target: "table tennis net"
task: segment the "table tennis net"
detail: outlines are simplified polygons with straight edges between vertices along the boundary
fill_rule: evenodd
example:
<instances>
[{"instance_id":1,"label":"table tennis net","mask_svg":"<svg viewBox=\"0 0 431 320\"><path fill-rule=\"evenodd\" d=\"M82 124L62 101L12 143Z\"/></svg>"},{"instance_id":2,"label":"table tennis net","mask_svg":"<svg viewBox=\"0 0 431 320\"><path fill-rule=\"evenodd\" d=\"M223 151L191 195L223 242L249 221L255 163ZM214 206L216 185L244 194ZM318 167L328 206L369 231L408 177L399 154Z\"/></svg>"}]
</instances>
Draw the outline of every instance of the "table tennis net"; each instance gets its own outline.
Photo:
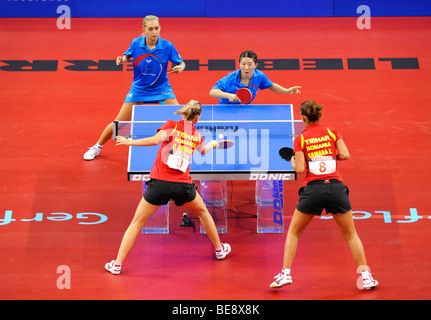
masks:
<instances>
[{"instance_id":1,"label":"table tennis net","mask_svg":"<svg viewBox=\"0 0 431 320\"><path fill-rule=\"evenodd\" d=\"M220 135L227 139L234 137L246 136L260 134L266 134L270 136L291 138L301 133L305 127L304 123L300 120L233 120L229 121L219 120L207 121L203 120L195 124L195 128L206 137L211 136L216 140ZM166 121L114 121L113 126L113 139L117 136L121 136L134 139L139 139L155 135L157 131Z\"/></svg>"}]
</instances>

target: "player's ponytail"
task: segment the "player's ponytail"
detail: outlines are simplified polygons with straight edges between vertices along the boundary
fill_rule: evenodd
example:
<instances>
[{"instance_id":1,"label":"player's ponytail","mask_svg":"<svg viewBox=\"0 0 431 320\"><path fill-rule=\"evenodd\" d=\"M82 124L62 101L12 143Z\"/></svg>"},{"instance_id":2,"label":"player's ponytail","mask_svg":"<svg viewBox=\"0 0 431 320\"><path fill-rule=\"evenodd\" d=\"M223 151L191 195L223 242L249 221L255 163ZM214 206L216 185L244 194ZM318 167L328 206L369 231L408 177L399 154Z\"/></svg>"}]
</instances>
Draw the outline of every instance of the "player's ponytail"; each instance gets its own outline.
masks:
<instances>
[{"instance_id":1,"label":"player's ponytail","mask_svg":"<svg viewBox=\"0 0 431 320\"><path fill-rule=\"evenodd\" d=\"M202 110L202 107L200 102L196 100L190 100L187 104L180 109L175 112L175 114L181 114L183 117L183 119L189 121L193 121L196 117L200 115Z\"/></svg>"},{"instance_id":2,"label":"player's ponytail","mask_svg":"<svg viewBox=\"0 0 431 320\"><path fill-rule=\"evenodd\" d=\"M320 119L322 112L323 106L320 105L314 101L310 100L309 100L302 103L300 109L301 115L303 115L307 117L310 123L312 123L316 122Z\"/></svg>"}]
</instances>

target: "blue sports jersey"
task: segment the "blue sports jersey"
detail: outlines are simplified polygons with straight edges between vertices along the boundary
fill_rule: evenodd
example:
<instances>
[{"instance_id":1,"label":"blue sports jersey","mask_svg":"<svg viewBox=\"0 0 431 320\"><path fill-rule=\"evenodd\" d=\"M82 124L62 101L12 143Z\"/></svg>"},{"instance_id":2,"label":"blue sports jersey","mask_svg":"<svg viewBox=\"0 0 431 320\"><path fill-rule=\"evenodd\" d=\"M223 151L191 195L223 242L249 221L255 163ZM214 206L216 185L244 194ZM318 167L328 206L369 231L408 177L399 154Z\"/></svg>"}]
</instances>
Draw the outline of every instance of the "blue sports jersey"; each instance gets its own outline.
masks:
<instances>
[{"instance_id":1,"label":"blue sports jersey","mask_svg":"<svg viewBox=\"0 0 431 320\"><path fill-rule=\"evenodd\" d=\"M255 69L254 71L248 87L241 82L240 76L241 70L239 69L229 74L225 77L217 81L213 88L214 89L219 89L224 92L229 93L235 94L238 89L244 87L248 88L252 94L252 99L250 102L254 100L258 89L264 90L265 89L270 88L273 84L263 72L259 70ZM219 104L238 104L241 102L229 102L229 99L223 99L225 98L219 100Z\"/></svg>"},{"instance_id":2,"label":"blue sports jersey","mask_svg":"<svg viewBox=\"0 0 431 320\"><path fill-rule=\"evenodd\" d=\"M170 61L175 65L182 63L183 60L171 42L163 39L159 37L156 47L151 51L146 45L146 37L144 36L133 39L133 40L129 48L122 54L133 57L133 66L134 76L132 85L130 90L126 97L125 102L154 101L164 100L175 97L168 79L167 72L168 62ZM145 57L149 56L157 58L160 62L162 66L162 72L156 82L149 87L142 86L144 82L143 71L145 67Z\"/></svg>"}]
</instances>

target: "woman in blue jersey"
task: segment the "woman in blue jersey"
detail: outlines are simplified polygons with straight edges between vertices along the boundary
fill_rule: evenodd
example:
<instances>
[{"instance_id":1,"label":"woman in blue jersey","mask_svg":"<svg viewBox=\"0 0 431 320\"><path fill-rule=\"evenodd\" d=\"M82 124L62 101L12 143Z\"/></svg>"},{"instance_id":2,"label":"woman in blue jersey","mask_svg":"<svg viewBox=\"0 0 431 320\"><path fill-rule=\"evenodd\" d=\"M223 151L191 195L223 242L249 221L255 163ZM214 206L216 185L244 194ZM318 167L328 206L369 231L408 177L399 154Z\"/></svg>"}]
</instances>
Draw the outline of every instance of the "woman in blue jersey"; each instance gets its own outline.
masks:
<instances>
[{"instance_id":1,"label":"woman in blue jersey","mask_svg":"<svg viewBox=\"0 0 431 320\"><path fill-rule=\"evenodd\" d=\"M256 52L251 51L245 51L240 54L239 63L240 69L233 72L218 81L210 91L210 96L220 99L218 104L224 104L241 103L239 99L236 95L236 91L240 88L246 87L252 92L252 101L256 96L258 88L259 90L269 89L277 93L290 94L300 93L299 88L302 88L299 86L294 86L289 88L285 88L280 85L269 80L267 76L261 71L255 69L258 65Z\"/></svg>"},{"instance_id":2,"label":"woman in blue jersey","mask_svg":"<svg viewBox=\"0 0 431 320\"><path fill-rule=\"evenodd\" d=\"M134 77L132 85L115 120L120 121L129 121L131 118L132 106L138 104L149 103L172 104L179 104L169 82L167 74L167 69L169 61L174 65L173 72L179 74L185 69L185 63L171 42L161 38L160 35L161 28L158 17L150 15L143 19L143 35L134 39L125 53L121 56L117 57L117 65L124 64L133 58L133 63ZM96 144L90 148L84 155L84 160L93 160L99 153L106 142L111 138L113 129L112 121L105 128Z\"/></svg>"}]
</instances>

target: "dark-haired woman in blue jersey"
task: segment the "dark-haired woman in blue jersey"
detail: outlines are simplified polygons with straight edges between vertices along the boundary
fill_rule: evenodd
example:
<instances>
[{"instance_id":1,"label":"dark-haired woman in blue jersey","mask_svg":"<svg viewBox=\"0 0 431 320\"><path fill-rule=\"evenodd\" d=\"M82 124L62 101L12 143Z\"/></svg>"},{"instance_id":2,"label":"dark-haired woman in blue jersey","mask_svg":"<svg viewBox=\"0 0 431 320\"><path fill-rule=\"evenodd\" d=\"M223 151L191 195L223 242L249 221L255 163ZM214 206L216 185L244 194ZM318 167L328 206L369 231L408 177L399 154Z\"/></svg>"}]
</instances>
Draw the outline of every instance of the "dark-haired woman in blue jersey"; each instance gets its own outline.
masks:
<instances>
[{"instance_id":1,"label":"dark-haired woman in blue jersey","mask_svg":"<svg viewBox=\"0 0 431 320\"><path fill-rule=\"evenodd\" d=\"M237 104L241 103L239 99L236 95L236 91L240 88L248 88L252 94L251 102L256 96L258 89L262 90L269 89L275 92L285 94L291 94L300 93L299 88L302 88L299 86L294 86L289 88L285 88L280 85L269 80L269 78L261 71L256 69L258 65L257 55L252 51L245 51L240 54L239 63L240 69L233 72L218 81L217 82L210 91L210 96L219 99L219 104Z\"/></svg>"}]
</instances>

